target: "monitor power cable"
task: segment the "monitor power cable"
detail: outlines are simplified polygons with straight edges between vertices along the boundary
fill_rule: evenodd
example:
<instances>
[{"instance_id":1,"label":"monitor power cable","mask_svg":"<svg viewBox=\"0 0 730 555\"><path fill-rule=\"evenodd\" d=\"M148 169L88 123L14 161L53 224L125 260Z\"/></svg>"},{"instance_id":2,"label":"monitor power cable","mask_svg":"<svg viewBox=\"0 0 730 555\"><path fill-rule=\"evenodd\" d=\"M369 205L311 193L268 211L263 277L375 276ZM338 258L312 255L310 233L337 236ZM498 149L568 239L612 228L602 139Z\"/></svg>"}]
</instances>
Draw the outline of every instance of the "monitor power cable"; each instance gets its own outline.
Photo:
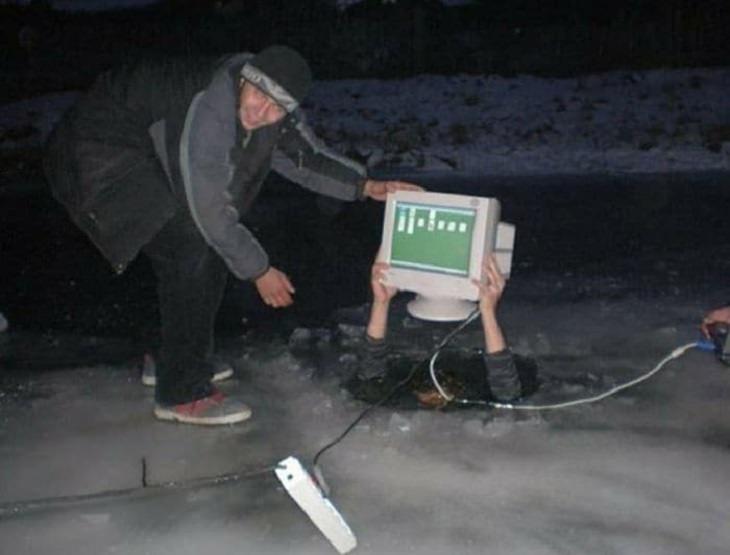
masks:
<instances>
[{"instance_id":1,"label":"monitor power cable","mask_svg":"<svg viewBox=\"0 0 730 555\"><path fill-rule=\"evenodd\" d=\"M602 393L594 396L559 403L538 405L505 403L482 400L460 399L446 392L438 381L435 366L439 351L435 352L432 356L429 363L430 376L434 385L441 396L448 401L452 401L459 404L472 405L483 405L498 409L511 410L537 411L561 409L600 401L617 393L632 387L648 379L657 373L669 362L679 357L692 348L703 348L699 342L693 342L681 346L675 349L648 372L630 381L617 385Z\"/></svg>"}]
</instances>

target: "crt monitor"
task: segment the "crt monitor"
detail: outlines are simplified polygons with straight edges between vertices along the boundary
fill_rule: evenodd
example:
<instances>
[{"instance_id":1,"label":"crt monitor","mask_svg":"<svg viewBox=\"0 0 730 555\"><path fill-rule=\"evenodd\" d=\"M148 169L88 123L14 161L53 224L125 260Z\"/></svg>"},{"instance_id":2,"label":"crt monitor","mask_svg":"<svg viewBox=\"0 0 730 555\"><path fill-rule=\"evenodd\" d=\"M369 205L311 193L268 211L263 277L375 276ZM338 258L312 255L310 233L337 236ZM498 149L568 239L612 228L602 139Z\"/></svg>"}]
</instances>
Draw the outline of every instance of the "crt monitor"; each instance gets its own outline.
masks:
<instances>
[{"instance_id":1,"label":"crt monitor","mask_svg":"<svg viewBox=\"0 0 730 555\"><path fill-rule=\"evenodd\" d=\"M388 285L416 293L416 298L408 304L408 313L417 318L436 321L456 321L465 319L472 311L478 298L478 290L471 280L482 280L481 270L484 257L491 252L495 252L501 270L507 277L510 273L515 226L500 222L500 202L494 198L428 192L398 191L389 195L386 204L380 258L390 265L386 280Z\"/></svg>"}]
</instances>

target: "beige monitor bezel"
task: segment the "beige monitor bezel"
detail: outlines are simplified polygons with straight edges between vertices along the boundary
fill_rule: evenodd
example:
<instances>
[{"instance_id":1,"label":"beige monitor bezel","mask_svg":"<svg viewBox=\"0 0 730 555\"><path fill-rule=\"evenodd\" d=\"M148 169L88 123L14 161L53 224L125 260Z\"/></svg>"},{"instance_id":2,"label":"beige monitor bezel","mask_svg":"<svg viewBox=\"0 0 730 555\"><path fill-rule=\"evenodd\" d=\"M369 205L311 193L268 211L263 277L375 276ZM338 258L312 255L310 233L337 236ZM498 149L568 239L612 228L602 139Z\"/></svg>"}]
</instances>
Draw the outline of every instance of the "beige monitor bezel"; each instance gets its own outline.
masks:
<instances>
[{"instance_id":1,"label":"beige monitor bezel","mask_svg":"<svg viewBox=\"0 0 730 555\"><path fill-rule=\"evenodd\" d=\"M399 191L388 195L385 208L380 258L390 265L391 261L391 248L395 216L395 207L398 202L404 202L476 210L476 217L470 255L469 275L464 277L412 269L392 267L388 270L386 283L401 290L410 291L427 296L463 299L473 301L478 300L478 290L471 280L482 280L481 270L483 258L494 250L501 209L499 201L495 198L427 192Z\"/></svg>"}]
</instances>

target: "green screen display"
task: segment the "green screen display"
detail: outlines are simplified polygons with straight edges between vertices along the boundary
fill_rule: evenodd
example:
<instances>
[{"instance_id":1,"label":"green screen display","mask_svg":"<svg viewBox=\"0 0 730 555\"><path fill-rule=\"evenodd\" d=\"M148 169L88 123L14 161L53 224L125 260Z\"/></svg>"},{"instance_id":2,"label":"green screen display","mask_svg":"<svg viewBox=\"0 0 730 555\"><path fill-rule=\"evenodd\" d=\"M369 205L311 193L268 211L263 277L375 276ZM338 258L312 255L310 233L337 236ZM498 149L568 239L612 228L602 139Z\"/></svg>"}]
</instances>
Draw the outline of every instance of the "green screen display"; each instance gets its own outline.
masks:
<instances>
[{"instance_id":1,"label":"green screen display","mask_svg":"<svg viewBox=\"0 0 730 555\"><path fill-rule=\"evenodd\" d=\"M402 202L397 202L395 206L391 250L391 265L395 267L410 268L462 276L468 276L473 231L476 218L475 210Z\"/></svg>"}]
</instances>

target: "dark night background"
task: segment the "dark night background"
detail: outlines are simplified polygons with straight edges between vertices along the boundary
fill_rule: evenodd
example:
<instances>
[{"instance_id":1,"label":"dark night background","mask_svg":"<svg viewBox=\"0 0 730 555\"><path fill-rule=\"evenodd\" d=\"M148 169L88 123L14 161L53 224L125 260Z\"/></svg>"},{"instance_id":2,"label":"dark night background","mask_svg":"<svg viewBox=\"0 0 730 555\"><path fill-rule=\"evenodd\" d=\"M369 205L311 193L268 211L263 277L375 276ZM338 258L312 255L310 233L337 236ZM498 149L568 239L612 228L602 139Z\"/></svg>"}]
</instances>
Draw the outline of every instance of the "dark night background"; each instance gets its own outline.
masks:
<instances>
[{"instance_id":1,"label":"dark night background","mask_svg":"<svg viewBox=\"0 0 730 555\"><path fill-rule=\"evenodd\" d=\"M46 0L34 0L22 7L12 2L0 3L0 32L3 38L2 101L6 101L33 92L85 87L103 67L152 55L216 54L255 49L282 41L300 50L312 62L317 78L369 77L374 78L401 77L422 73L479 73L509 75L524 73L548 76L566 76L606 70L712 66L726 64L730 50L725 34L730 22L730 4L723 0L482 0L466 6L446 7L436 0L402 0L385 4L380 0L366 0L341 11L325 0L232 0L215 2L204 0L169 0L143 8L90 13L54 11Z\"/></svg>"}]
</instances>

